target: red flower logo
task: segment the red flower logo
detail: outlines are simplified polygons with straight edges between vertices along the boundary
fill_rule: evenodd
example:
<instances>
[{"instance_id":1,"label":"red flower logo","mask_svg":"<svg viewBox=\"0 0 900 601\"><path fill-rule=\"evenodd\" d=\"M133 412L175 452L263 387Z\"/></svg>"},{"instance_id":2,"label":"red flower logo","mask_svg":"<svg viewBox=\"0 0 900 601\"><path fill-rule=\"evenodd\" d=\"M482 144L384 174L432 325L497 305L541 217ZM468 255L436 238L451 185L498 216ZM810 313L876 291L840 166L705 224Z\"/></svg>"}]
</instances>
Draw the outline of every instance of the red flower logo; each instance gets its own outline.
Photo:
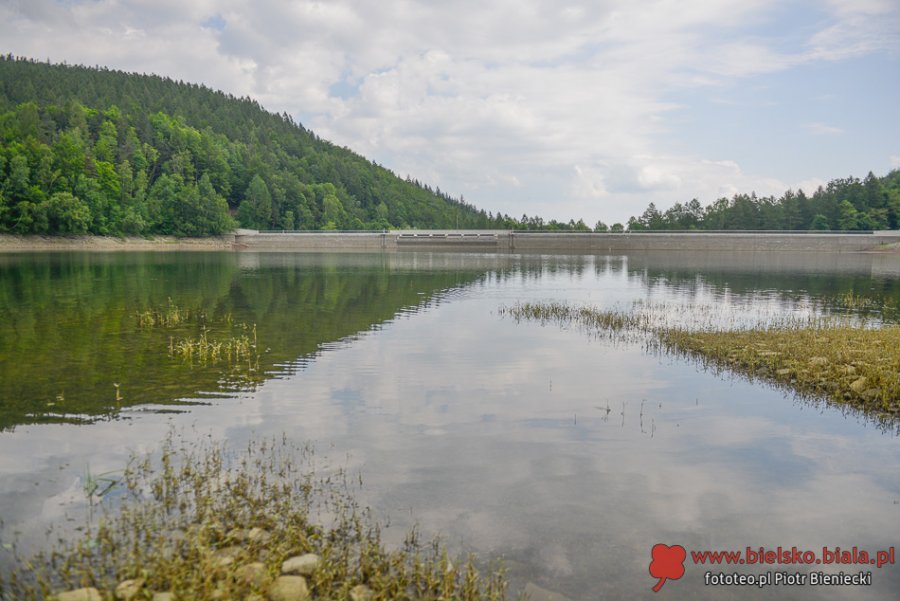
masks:
<instances>
[{"instance_id":1,"label":"red flower logo","mask_svg":"<svg viewBox=\"0 0 900 601\"><path fill-rule=\"evenodd\" d=\"M682 546L678 545L668 546L664 544L655 544L651 550L652 560L649 567L649 572L652 577L659 579L657 583L652 589L654 592L658 592L662 587L668 578L675 580L679 579L684 575L685 569L683 564L686 558L686 551Z\"/></svg>"}]
</instances>

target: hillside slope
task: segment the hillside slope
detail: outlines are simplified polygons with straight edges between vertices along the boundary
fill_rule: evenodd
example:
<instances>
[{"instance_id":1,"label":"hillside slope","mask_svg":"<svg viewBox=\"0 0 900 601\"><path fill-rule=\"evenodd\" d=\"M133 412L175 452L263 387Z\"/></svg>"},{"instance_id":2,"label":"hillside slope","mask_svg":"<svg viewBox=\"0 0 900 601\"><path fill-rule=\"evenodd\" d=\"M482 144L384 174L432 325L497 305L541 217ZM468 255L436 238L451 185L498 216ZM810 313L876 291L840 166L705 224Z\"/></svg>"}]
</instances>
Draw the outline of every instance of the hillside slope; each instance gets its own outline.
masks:
<instances>
[{"instance_id":1,"label":"hillside slope","mask_svg":"<svg viewBox=\"0 0 900 601\"><path fill-rule=\"evenodd\" d=\"M259 229L370 229L397 227L437 228L442 227L480 228L498 225L482 211L420 183L406 180L352 152L321 139L288 116L269 113L250 98L238 98L200 86L153 75L139 75L104 69L42 63L10 56L0 57L0 231L24 233L163 234L202 236L224 232L238 224Z\"/></svg>"}]
</instances>

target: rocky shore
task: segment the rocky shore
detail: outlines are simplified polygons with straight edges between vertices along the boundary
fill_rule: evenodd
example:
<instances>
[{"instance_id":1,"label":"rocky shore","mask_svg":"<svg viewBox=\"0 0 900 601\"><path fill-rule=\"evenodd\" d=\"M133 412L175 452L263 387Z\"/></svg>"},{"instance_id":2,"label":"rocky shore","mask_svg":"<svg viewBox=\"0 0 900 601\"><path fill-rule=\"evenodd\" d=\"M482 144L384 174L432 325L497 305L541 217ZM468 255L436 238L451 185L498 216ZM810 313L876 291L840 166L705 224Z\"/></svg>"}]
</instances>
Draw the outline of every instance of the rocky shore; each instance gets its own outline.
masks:
<instances>
[{"instance_id":1,"label":"rocky shore","mask_svg":"<svg viewBox=\"0 0 900 601\"><path fill-rule=\"evenodd\" d=\"M0 598L21 601L304 601L308 599L363 601L378 599L461 599L499 601L506 598L507 583L502 568L495 562L477 562L475 557L450 558L440 541L420 541L416 530L411 531L400 548L387 548L370 511L357 503L345 470L312 462L315 452L310 445L297 446L286 438L252 440L242 449L171 435L153 455L134 456L116 479L115 491L102 496L87 524L32 556L14 556L16 567L0 576Z\"/></svg>"},{"instance_id":2,"label":"rocky shore","mask_svg":"<svg viewBox=\"0 0 900 601\"><path fill-rule=\"evenodd\" d=\"M238 545L217 550L213 555L217 578L223 584L236 581L261 592L250 592L243 601L305 601L310 598L310 589L307 579L323 566L322 558L318 554L308 553L291 557L282 562L278 574L273 574L262 561L246 559L245 550ZM55 601L102 601L113 598L119 601L135 601L149 598L153 601L175 601L180 598L172 591L150 591L144 578L122 580L112 591L102 591L94 587L85 587L62 592L55 595ZM230 538L243 538L247 540L262 541L268 540L271 536L266 530L255 528L248 531L230 533ZM358 584L349 589L349 601L367 601L372 598L372 590L364 584ZM230 599L227 585L214 590L210 597L214 600Z\"/></svg>"}]
</instances>

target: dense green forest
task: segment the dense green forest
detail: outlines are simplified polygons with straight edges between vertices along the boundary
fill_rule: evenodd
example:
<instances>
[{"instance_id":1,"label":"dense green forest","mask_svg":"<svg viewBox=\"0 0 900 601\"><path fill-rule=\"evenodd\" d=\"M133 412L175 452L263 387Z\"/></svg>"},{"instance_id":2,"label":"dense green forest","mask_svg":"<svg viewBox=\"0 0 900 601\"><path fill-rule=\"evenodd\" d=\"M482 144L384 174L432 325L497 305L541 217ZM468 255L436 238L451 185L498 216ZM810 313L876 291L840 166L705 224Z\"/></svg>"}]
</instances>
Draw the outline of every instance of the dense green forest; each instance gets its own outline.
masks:
<instances>
[{"instance_id":1,"label":"dense green forest","mask_svg":"<svg viewBox=\"0 0 900 601\"><path fill-rule=\"evenodd\" d=\"M48 64L9 55L0 57L0 233L88 233L108 235L172 234L186 236L217 234L239 225L261 229L337 229L518 227L517 220L489 214L417 181L406 180L350 151L321 139L288 116L269 113L251 98L238 98L200 86L153 75L139 75L99 68Z\"/></svg>"},{"instance_id":2,"label":"dense green forest","mask_svg":"<svg viewBox=\"0 0 900 601\"><path fill-rule=\"evenodd\" d=\"M200 236L222 233L240 225L257 229L484 228L590 232L583 220L563 222L536 217L493 215L416 180L400 178L386 168L320 138L287 115L266 112L257 102L163 77L79 66L58 65L0 55L0 232L27 234L175 235ZM631 217L627 230L721 230L726 229L855 230L900 228L900 170L885 176L834 180L811 195L790 191L778 198L739 194L704 207L695 199L662 212L652 203L640 217ZM626 225L597 223L593 231L624 231Z\"/></svg>"},{"instance_id":3,"label":"dense green forest","mask_svg":"<svg viewBox=\"0 0 900 601\"><path fill-rule=\"evenodd\" d=\"M853 177L833 180L808 196L801 190L796 192L789 190L780 197L758 197L754 194L738 194L730 199L722 198L704 208L696 198L685 204L679 203L662 213L652 202L640 217L631 217L628 223L628 231L655 230L869 230L900 228L900 170L894 170L880 179L870 172L863 180Z\"/></svg>"}]
</instances>

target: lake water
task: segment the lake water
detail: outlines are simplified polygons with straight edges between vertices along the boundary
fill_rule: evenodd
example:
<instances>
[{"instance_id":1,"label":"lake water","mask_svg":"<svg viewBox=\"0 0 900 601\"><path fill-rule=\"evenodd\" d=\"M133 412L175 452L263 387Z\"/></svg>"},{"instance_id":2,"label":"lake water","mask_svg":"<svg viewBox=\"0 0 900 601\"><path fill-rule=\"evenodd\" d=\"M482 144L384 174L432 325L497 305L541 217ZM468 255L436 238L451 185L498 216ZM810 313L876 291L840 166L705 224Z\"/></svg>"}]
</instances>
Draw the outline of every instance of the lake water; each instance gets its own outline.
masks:
<instances>
[{"instance_id":1,"label":"lake water","mask_svg":"<svg viewBox=\"0 0 900 601\"><path fill-rule=\"evenodd\" d=\"M63 521L85 507L85 475L121 471L130 453L154 451L170 429L232 442L283 434L298 442L314 441L324 460L363 474L359 498L387 522L386 539L398 543L413 523L424 533L442 535L453 551L505 559L514 592L529 582L574 599L763 598L893 599L900 588L900 567L841 566L847 572L872 571L872 586L765 588L704 586L706 567L686 561L686 573L654 595L648 568L654 543L679 544L689 551L833 547L881 550L900 544L900 445L896 429L835 406L804 400L761 382L705 370L688 359L652 352L641 339L612 339L579 330L501 317L498 309L520 302L561 301L581 305L651 312L670 323L739 326L832 313L897 323L900 304L900 260L894 255L674 254L614 256L510 255L407 252L390 254L175 253L140 254L25 254L0 256L0 505L5 543L17 530L25 543L37 544L46 525ZM255 336L261 356L250 362L191 363L176 352L177 342L202 336L221 341ZM168 307L190 312L190 319L171 327L140 327L139 313ZM714 573L811 572L820 566L755 566L714 567Z\"/></svg>"}]
</instances>

